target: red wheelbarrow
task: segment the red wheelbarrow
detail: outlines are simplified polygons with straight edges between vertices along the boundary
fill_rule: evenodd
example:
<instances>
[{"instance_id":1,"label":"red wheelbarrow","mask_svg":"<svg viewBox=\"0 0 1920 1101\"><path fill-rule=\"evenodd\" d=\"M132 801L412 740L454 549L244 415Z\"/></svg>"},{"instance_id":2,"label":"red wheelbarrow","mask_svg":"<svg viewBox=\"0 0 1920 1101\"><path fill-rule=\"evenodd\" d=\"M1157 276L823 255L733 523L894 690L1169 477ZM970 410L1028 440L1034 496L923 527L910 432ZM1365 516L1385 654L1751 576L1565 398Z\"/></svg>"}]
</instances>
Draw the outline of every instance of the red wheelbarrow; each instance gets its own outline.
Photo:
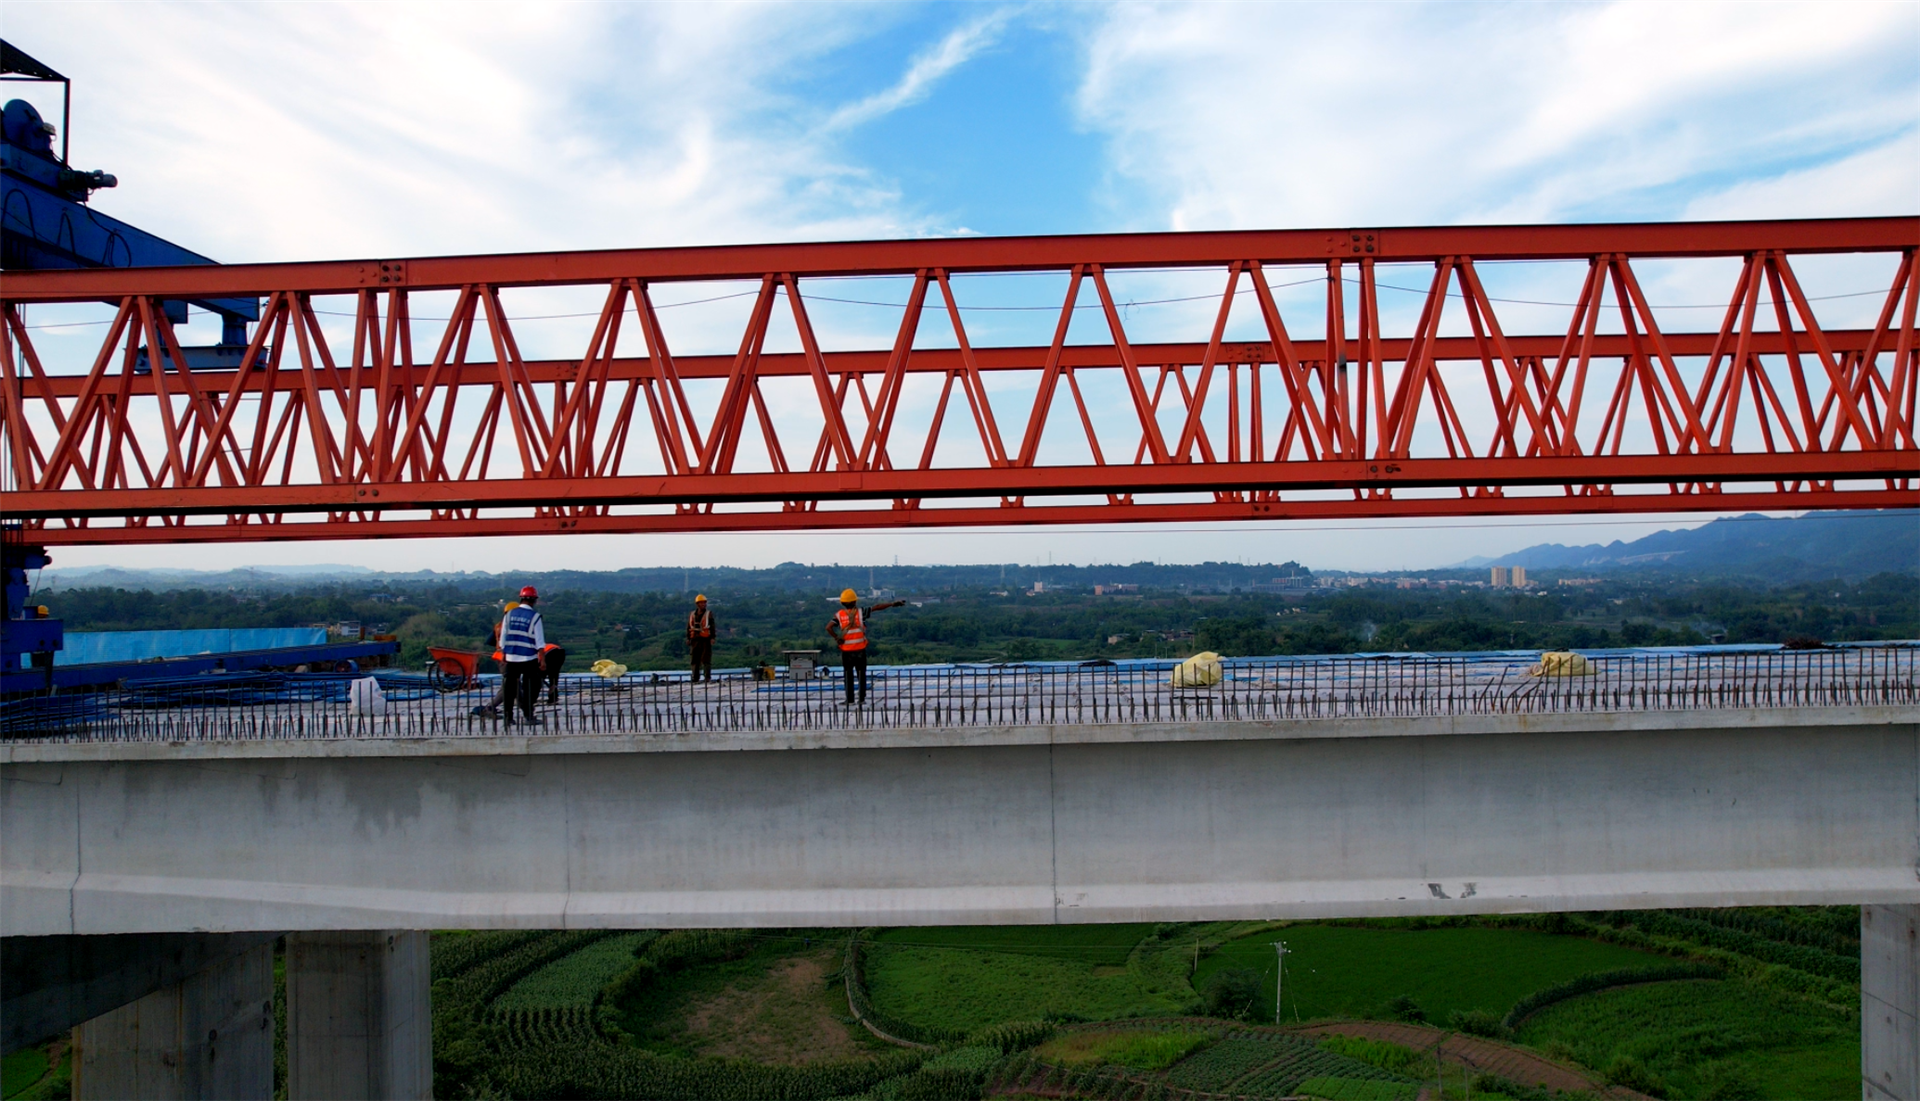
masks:
<instances>
[{"instance_id":1,"label":"red wheelbarrow","mask_svg":"<svg viewBox=\"0 0 1920 1101\"><path fill-rule=\"evenodd\" d=\"M429 660L426 665L426 673L431 684L439 692L450 693L477 686L477 664L480 654L476 652L428 646Z\"/></svg>"}]
</instances>

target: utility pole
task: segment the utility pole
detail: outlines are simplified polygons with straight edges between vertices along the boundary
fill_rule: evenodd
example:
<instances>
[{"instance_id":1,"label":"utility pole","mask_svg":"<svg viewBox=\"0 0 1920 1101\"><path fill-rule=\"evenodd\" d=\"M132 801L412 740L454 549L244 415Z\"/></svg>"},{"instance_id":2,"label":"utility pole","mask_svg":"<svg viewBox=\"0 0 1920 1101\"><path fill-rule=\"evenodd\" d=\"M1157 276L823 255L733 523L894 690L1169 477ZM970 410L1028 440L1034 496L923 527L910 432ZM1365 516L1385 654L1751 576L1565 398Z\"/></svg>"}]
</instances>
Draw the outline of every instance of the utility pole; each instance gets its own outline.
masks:
<instances>
[{"instance_id":1,"label":"utility pole","mask_svg":"<svg viewBox=\"0 0 1920 1101\"><path fill-rule=\"evenodd\" d=\"M1281 1002L1283 989L1284 969L1284 956L1289 953L1284 941L1273 942L1277 955L1276 996L1275 1021L1276 1025L1281 1022Z\"/></svg>"}]
</instances>

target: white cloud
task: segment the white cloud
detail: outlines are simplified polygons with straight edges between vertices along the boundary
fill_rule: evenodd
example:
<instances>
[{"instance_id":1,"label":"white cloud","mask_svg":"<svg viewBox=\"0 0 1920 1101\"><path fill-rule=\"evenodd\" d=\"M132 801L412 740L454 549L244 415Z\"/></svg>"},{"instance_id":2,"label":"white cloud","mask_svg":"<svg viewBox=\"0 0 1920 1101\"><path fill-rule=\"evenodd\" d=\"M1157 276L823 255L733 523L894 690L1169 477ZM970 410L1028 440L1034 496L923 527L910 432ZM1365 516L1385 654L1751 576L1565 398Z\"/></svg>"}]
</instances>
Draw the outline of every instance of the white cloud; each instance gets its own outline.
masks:
<instances>
[{"instance_id":1,"label":"white cloud","mask_svg":"<svg viewBox=\"0 0 1920 1101\"><path fill-rule=\"evenodd\" d=\"M913 60L906 73L893 86L837 110L826 123L825 130L837 130L853 127L924 99L940 79L995 42L1008 21L1011 12L1002 9L953 30L934 47Z\"/></svg>"},{"instance_id":2,"label":"white cloud","mask_svg":"<svg viewBox=\"0 0 1920 1101\"><path fill-rule=\"evenodd\" d=\"M1888 142L1893 173L1905 173L1904 211L1920 193L1920 140L1915 129L1920 6L1888 4L1752 5L1623 3L1608 5L1293 5L1115 6L1085 37L1088 65L1078 104L1087 124L1109 135L1114 169L1146 198L1121 205L1143 229L1672 217L1701 191L1784 174Z\"/></svg>"},{"instance_id":3,"label":"white cloud","mask_svg":"<svg viewBox=\"0 0 1920 1101\"><path fill-rule=\"evenodd\" d=\"M1739 183L1689 200L1682 215L1686 219L1761 219L1799 217L1860 217L1909 212L1920 206L1920 128L1911 128L1886 141L1840 159L1802 169Z\"/></svg>"},{"instance_id":4,"label":"white cloud","mask_svg":"<svg viewBox=\"0 0 1920 1101\"><path fill-rule=\"evenodd\" d=\"M584 248L901 234L921 229L894 192L840 163L796 120L776 81L871 29L872 14L835 6L679 5L62 5L17 3L8 7L8 39L76 79L75 161L118 173L123 186L97 197L98 208L226 261Z\"/></svg>"}]
</instances>

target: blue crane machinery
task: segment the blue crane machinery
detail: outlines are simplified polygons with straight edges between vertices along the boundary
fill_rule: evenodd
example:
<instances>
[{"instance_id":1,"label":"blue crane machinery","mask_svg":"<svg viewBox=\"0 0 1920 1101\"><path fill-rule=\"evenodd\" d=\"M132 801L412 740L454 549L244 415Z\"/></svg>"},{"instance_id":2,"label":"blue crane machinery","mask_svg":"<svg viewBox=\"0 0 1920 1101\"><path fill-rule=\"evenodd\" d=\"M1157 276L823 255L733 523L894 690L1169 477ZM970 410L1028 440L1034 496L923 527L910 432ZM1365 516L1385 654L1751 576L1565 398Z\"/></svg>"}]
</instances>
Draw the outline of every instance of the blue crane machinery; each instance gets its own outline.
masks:
<instances>
[{"instance_id":1,"label":"blue crane machinery","mask_svg":"<svg viewBox=\"0 0 1920 1101\"><path fill-rule=\"evenodd\" d=\"M0 81L61 85L61 124L56 128L27 99L10 99L0 111L0 267L9 272L83 269L214 265L216 261L92 208L90 201L96 192L118 186L117 177L104 171L75 169L70 163L71 79L0 39ZM228 670L376 657L393 652L393 644L364 642L303 648L299 654L272 651L200 655L175 661L124 667L125 663L55 668L55 653L65 647L63 622L32 603L28 574L51 563L46 549L11 522L0 533L5 595L5 630L0 632L0 692L10 693L219 668ZM172 324L185 324L190 305L220 316L223 336L216 346L162 347L163 366L170 366L176 348L187 370L236 370L248 344L248 324L259 319L258 297L188 297L159 300L158 306ZM137 373L151 372L144 349L133 364Z\"/></svg>"}]
</instances>

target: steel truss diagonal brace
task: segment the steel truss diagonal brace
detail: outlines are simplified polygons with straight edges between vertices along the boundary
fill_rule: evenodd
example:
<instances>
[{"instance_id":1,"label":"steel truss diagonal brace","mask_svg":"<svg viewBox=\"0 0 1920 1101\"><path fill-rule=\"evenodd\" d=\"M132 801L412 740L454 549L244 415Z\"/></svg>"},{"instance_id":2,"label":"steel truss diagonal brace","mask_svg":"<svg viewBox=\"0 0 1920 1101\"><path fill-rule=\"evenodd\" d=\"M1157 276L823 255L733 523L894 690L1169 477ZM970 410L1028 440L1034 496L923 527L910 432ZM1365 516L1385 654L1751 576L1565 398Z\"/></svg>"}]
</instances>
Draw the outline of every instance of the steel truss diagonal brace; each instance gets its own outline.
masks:
<instances>
[{"instance_id":1,"label":"steel truss diagonal brace","mask_svg":"<svg viewBox=\"0 0 1920 1101\"><path fill-rule=\"evenodd\" d=\"M1916 447L1920 218L1634 225L1451 227L860 242L9 274L0 292L0 469L9 520L38 543L85 544L602 531L818 530L856 527L1920 506L1920 447ZM247 296L264 302L247 346L217 357L181 344L164 303ZM1045 345L1006 338L1034 315L1051 322ZM1670 300L1663 287L1719 285L1712 302ZM1561 304L1534 283L1555 264L1568 270ZM64 303L59 341L41 329L41 306ZM570 295L582 312L553 312Z\"/></svg>"}]
</instances>

